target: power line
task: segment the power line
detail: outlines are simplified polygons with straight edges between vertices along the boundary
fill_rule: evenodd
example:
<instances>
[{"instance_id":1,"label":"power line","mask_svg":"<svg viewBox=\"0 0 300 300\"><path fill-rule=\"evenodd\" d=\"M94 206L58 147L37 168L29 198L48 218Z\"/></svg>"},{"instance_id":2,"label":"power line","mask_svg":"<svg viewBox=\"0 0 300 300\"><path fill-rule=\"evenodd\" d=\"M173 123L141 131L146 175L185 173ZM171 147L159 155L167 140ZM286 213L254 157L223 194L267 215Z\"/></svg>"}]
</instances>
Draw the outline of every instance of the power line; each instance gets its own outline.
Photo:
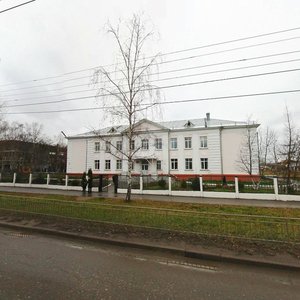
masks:
<instances>
[{"instance_id":1,"label":"power line","mask_svg":"<svg viewBox=\"0 0 300 300\"><path fill-rule=\"evenodd\" d=\"M300 60L300 58L296 59L288 60L283 61L266 63L240 67L224 69L220 70L205 72L195 74L191 74L179 76L170 77L166 78L150 80L149 83L151 82L164 81L178 79L193 77L204 75L214 74L219 73L231 71L234 71L246 69L273 65L286 63L295 62ZM9 100L2 100L5 102L11 102L22 101L38 99L45 98L50 98L68 95L71 94L75 94L79 93L95 91L100 90L97 88L91 88L89 89L81 90L77 91L69 92L56 95L51 95L39 97L28 98ZM77 85L80 86L86 86L85 84L83 85ZM174 73L178 70L173 70ZM15 94L18 95L24 95L22 94ZM7 95L10 96L15 96L13 95ZM197 67L193 67L191 68L195 68ZM185 68L188 69L190 68Z\"/></svg>"},{"instance_id":2,"label":"power line","mask_svg":"<svg viewBox=\"0 0 300 300\"><path fill-rule=\"evenodd\" d=\"M295 93L300 92L300 88L295 90L289 90L279 91L265 92L249 94L232 95L216 97L201 98L191 99L175 100L162 102L146 103L142 105L144 106L163 105L170 104L174 104L194 102L207 101L222 100L229 99L244 98L246 97L263 96L281 94L291 93ZM73 112L84 111L99 110L119 108L122 106L109 106L111 107L101 106L103 107L82 108L72 109L56 110L38 111L16 112L3 112L2 114L6 115L29 114L43 114L52 113Z\"/></svg>"},{"instance_id":3,"label":"power line","mask_svg":"<svg viewBox=\"0 0 300 300\"><path fill-rule=\"evenodd\" d=\"M291 28L272 32L261 34L230 40L200 46L196 47L183 49L175 51L159 54L159 56L164 56L171 55L179 53L191 51L218 46L247 40L252 39L279 34L294 31L296 31L300 29L300 27L293 27L295 28ZM52 79L69 75L81 72L93 70L96 68L103 67L107 67L117 65L115 64L108 64L110 65L96 66L92 67L64 73L54 76L49 76L41 78L23 81L13 82L15 83L1 84L0 87L5 86L19 84L24 83L35 82L45 80ZM146 59L153 58L156 56L148 56L150 57L146 57ZM36 0L31 0L33 1L28 1L31 2Z\"/></svg>"},{"instance_id":4,"label":"power line","mask_svg":"<svg viewBox=\"0 0 300 300\"><path fill-rule=\"evenodd\" d=\"M291 69L276 71L262 73L239 76L226 78L222 78L210 80L201 81L185 83L171 85L165 86L157 87L142 89L140 90L143 91L156 90L173 88L190 86L194 85L226 81L239 79L250 78L260 76L264 76L284 73L298 71L300 71L300 67L295 69ZM18 104L5 106L6 108L19 107L33 106L40 105L45 105L57 103L61 103L86 99L87 99L110 96L112 95L108 93L106 94L95 95L89 96L72 98L52 101L39 102L23 104ZM120 93L116 93L115 95L120 95ZM124 92L127 93L129 92Z\"/></svg>"},{"instance_id":5,"label":"power line","mask_svg":"<svg viewBox=\"0 0 300 300\"><path fill-rule=\"evenodd\" d=\"M0 12L1 13L14 9L19 7L30 3L35 1L37 0L30 0L32 1L28 1L12 7L6 9L1 11Z\"/></svg>"},{"instance_id":6,"label":"power line","mask_svg":"<svg viewBox=\"0 0 300 300\"><path fill-rule=\"evenodd\" d=\"M206 56L228 52L249 48L261 46L269 44L279 43L280 42L292 40L300 38L300 36L296 36L298 37L294 37L278 40L261 43L238 47L213 52L196 55L188 57L181 58L167 61L158 63L156 64L165 64L182 61L193 59L201 57ZM32 86L13 89L5 90L0 91L1 92L14 91L18 90L22 90L40 87L44 87L63 83L68 81L79 80L77 79L82 79L85 77L80 77L78 78L74 78L52 83L44 84L36 86ZM84 78L91 78L91 76L87 76ZM118 71L114 71L113 73L120 72Z\"/></svg>"}]
</instances>

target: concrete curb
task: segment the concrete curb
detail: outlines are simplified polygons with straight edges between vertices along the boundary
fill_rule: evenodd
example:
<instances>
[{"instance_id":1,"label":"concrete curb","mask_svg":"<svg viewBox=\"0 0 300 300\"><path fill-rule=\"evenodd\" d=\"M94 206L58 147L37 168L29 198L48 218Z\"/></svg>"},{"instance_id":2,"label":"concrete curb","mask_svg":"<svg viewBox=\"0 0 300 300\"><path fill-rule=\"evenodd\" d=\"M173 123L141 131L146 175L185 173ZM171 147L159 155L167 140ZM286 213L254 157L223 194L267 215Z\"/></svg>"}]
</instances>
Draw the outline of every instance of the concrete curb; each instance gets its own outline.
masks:
<instances>
[{"instance_id":1,"label":"concrete curb","mask_svg":"<svg viewBox=\"0 0 300 300\"><path fill-rule=\"evenodd\" d=\"M177 255L190 258L202 259L221 262L235 263L254 266L263 267L282 269L296 271L300 271L300 264L299 266L288 264L283 264L275 262L266 261L241 257L224 255L220 255L202 252L191 251L173 247L167 247L140 243L121 240L115 239L110 239L101 237L97 237L89 235L85 235L78 233L63 231L45 228L20 225L4 222L0 222L0 227L3 227L13 229L22 230L55 236L67 238L78 239L91 242L101 243L118 246L132 248L147 250L154 250Z\"/></svg>"}]
</instances>

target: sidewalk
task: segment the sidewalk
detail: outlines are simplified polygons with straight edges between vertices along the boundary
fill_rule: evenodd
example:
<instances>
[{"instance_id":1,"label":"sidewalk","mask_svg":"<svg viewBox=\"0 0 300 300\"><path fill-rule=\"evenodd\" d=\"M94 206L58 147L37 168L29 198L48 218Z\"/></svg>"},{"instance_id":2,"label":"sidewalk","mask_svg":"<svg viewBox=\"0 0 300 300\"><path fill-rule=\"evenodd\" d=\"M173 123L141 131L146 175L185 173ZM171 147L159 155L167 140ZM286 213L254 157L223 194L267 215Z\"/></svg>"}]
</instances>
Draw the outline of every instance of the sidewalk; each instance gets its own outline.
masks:
<instances>
[{"instance_id":1,"label":"sidewalk","mask_svg":"<svg viewBox=\"0 0 300 300\"><path fill-rule=\"evenodd\" d=\"M132 195L132 199L137 200L167 201L172 202L191 203L206 204L229 205L247 206L266 207L293 208L300 208L300 202L290 201L259 200L233 199L212 198L190 197L169 196L151 195ZM0 191L5 192L13 192L30 193L62 195L82 196L82 192L80 191L57 190L49 189L31 188L9 187L1 187ZM100 193L96 192L92 193L91 197L103 197L123 199L125 198L125 194L117 194L116 196L110 188L109 191Z\"/></svg>"}]
</instances>

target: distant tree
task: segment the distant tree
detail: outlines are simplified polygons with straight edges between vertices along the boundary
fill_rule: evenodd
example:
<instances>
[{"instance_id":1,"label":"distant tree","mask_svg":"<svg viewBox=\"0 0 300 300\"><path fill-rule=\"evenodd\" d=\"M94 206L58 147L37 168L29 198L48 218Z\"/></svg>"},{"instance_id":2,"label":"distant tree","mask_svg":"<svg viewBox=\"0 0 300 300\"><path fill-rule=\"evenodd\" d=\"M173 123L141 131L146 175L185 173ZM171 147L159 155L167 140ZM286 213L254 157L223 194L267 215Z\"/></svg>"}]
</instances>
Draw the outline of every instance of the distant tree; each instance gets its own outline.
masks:
<instances>
[{"instance_id":1,"label":"distant tree","mask_svg":"<svg viewBox=\"0 0 300 300\"><path fill-rule=\"evenodd\" d=\"M259 149L260 167L260 171L261 175L264 175L268 162L270 162L272 158L272 151L276 150L276 145L275 147L276 140L276 136L275 132L268 127L264 130L259 131L259 142L258 140L259 145Z\"/></svg>"},{"instance_id":2,"label":"distant tree","mask_svg":"<svg viewBox=\"0 0 300 300\"><path fill-rule=\"evenodd\" d=\"M292 118L288 109L286 106L286 120L284 134L284 140L281 146L280 154L283 159L284 165L284 174L287 190L286 188L286 193L289 193L291 189L291 183L292 173L296 174L297 167L299 166L300 154L300 138L299 131L294 124Z\"/></svg>"},{"instance_id":3,"label":"distant tree","mask_svg":"<svg viewBox=\"0 0 300 300\"><path fill-rule=\"evenodd\" d=\"M248 119L247 125L245 129L245 134L240 148L240 152L238 164L239 164L241 170L249 175L254 185L255 184L256 186L256 182L257 181L253 180L253 173L258 174L259 170L259 153L258 138L257 133L256 126L251 124L249 120Z\"/></svg>"},{"instance_id":4,"label":"distant tree","mask_svg":"<svg viewBox=\"0 0 300 300\"><path fill-rule=\"evenodd\" d=\"M116 43L117 47L118 58L114 69L101 67L94 73L94 84L101 83L98 94L108 114L113 118L120 120L125 120L128 129L124 131L124 137L128 146L118 150L112 143L111 145L117 151L114 151L127 159L127 191L125 200L130 201L131 197L133 156L138 151L137 147L131 147L137 134L136 125L143 117L146 110L155 107L158 103L160 98L158 90L150 81L150 75L158 72L157 67L157 63L158 55L146 57L145 52L146 44L150 42L153 35L153 31L146 28L146 24L139 15L135 15L125 24L121 22L115 27L110 24L107 25L107 33L111 35ZM107 94L107 98L102 96Z\"/></svg>"}]
</instances>

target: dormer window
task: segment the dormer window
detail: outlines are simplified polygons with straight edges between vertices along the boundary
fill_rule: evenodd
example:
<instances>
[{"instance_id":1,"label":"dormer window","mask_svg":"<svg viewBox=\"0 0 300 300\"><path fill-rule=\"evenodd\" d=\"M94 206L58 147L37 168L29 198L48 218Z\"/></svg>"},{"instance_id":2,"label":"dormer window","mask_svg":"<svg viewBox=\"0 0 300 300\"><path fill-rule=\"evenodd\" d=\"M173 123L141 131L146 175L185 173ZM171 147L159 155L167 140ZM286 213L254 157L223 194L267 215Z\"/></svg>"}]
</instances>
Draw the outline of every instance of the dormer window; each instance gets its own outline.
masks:
<instances>
[{"instance_id":1,"label":"dormer window","mask_svg":"<svg viewBox=\"0 0 300 300\"><path fill-rule=\"evenodd\" d=\"M186 124L185 123L184 127L192 127L195 125L190 121L188 120Z\"/></svg>"},{"instance_id":2,"label":"dormer window","mask_svg":"<svg viewBox=\"0 0 300 300\"><path fill-rule=\"evenodd\" d=\"M113 126L109 131L109 133L115 133L116 131L116 130Z\"/></svg>"}]
</instances>

